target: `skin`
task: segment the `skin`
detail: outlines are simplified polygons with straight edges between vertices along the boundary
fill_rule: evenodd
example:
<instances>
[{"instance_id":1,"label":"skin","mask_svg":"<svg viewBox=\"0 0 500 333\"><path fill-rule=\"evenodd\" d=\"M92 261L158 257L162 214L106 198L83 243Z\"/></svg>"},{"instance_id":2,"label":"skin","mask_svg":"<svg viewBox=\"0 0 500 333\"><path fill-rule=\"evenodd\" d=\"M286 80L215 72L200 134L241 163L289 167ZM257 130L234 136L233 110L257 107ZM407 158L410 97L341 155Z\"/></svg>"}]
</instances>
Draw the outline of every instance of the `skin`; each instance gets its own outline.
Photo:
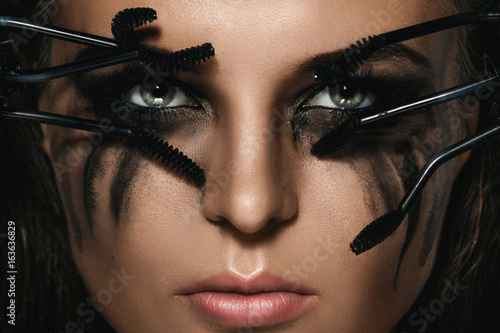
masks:
<instances>
[{"instance_id":1,"label":"skin","mask_svg":"<svg viewBox=\"0 0 500 333\"><path fill-rule=\"evenodd\" d=\"M316 110L304 115L312 124L293 134L294 95L314 84L313 71L298 73L298 67L312 57L344 48L364 36L388 31L451 14L451 7L420 1L362 1L354 7L348 0L278 1L86 1L73 0L64 5L55 20L56 25L112 38L109 23L118 11L132 7L153 7L158 13L159 19L149 26L154 31L141 40L145 44L174 51L211 41L217 56L194 71L180 74L180 78L205 96L206 115L187 117L186 123L165 138L204 168L207 182L199 188L118 141L89 145L89 136L84 132L45 126L45 149L55 163L67 164L71 151L79 156L61 176L59 186L67 214L75 261L91 295L117 332L198 332L235 331L217 325L199 316L174 296L182 286L222 272L231 272L245 278L264 271L301 282L316 291L313 307L293 321L272 327L253 327L254 331L293 332L389 332L404 315L423 287L431 271L444 212L453 181L468 156L462 156L440 169L427 186L419 203L399 229L383 243L358 257L350 251L349 244L368 223L390 210L395 209L411 179L430 155L422 149L425 142L432 143L433 152L464 136L474 125L473 121L450 124L438 116L444 107L438 108L426 115L408 117L408 122L395 125L393 133L383 135L376 146L366 148L362 143L330 158L319 159L309 154L310 146L330 129L321 122L327 111ZM406 44L429 57L432 67L427 74L436 90L456 85L454 61L449 56L455 36L447 31ZM40 97L39 109L84 117L80 110L86 107L71 79L54 80ZM369 64L377 70L412 75L418 68L404 60L392 57ZM53 41L51 66L71 62L81 48L75 44ZM117 272L125 272L130 278L119 292L112 292L112 301L103 298ZM126 192L118 216L113 215L110 190L113 184ZM88 196L93 196L92 215L84 198L85 170L93 163L93 173L87 177L93 180ZM128 182L115 181L116 175L124 160L130 160L121 176ZM431 139L435 129L442 130L443 140ZM373 12L393 13L378 21ZM405 244L406 233L412 233L411 242ZM414 168L404 168L405 161Z\"/></svg>"}]
</instances>

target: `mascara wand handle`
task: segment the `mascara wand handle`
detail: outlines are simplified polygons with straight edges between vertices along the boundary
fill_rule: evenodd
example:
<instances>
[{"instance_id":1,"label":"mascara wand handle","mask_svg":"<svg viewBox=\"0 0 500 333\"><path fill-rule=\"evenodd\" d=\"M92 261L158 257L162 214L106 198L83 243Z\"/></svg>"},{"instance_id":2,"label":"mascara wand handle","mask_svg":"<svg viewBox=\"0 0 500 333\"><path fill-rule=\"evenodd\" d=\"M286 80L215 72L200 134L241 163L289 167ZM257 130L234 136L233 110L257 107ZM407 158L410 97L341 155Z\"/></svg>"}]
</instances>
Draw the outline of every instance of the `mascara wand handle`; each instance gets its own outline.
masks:
<instances>
[{"instance_id":1,"label":"mascara wand handle","mask_svg":"<svg viewBox=\"0 0 500 333\"><path fill-rule=\"evenodd\" d=\"M55 38L67 41L78 43L83 45L110 48L119 48L115 41L111 39L89 34L68 29L46 25L37 24L28 20L7 16L0 16L0 27L31 31Z\"/></svg>"},{"instance_id":2,"label":"mascara wand handle","mask_svg":"<svg viewBox=\"0 0 500 333\"><path fill-rule=\"evenodd\" d=\"M131 51L124 51L117 53L102 56L90 59L39 70L25 71L19 71L14 73L4 74L0 74L0 82L19 82L30 83L41 82L56 79L83 72L120 64L138 59L138 53L135 49Z\"/></svg>"},{"instance_id":3,"label":"mascara wand handle","mask_svg":"<svg viewBox=\"0 0 500 333\"><path fill-rule=\"evenodd\" d=\"M410 191L406 193L399 206L399 210L404 214L408 213L410 207L413 201L422 190L436 169L446 162L456 157L469 150L474 148L499 135L500 135L500 124L499 124L488 129L484 130L469 138L463 140L441 151L433 156L424 166L417 176L411 187Z\"/></svg>"},{"instance_id":4,"label":"mascara wand handle","mask_svg":"<svg viewBox=\"0 0 500 333\"><path fill-rule=\"evenodd\" d=\"M432 107L464 96L473 94L499 83L499 78L498 73L495 77L489 74L478 79L462 85L432 94L417 100L395 108L367 116L360 120L360 125L364 126L379 122L396 115L404 113Z\"/></svg>"},{"instance_id":5,"label":"mascara wand handle","mask_svg":"<svg viewBox=\"0 0 500 333\"><path fill-rule=\"evenodd\" d=\"M412 26L377 35L384 41L382 46L401 42L410 39L419 37L449 29L469 24L474 24L500 21L500 11L472 11L474 12L469 12L457 14L450 16L433 20L428 22L422 23Z\"/></svg>"},{"instance_id":6,"label":"mascara wand handle","mask_svg":"<svg viewBox=\"0 0 500 333\"><path fill-rule=\"evenodd\" d=\"M103 133L104 134L110 134L125 137L131 137L133 132L131 128L118 127L109 123L102 121L97 121L74 117L38 111L8 109L0 110L0 117L11 119L35 122L81 130Z\"/></svg>"}]
</instances>

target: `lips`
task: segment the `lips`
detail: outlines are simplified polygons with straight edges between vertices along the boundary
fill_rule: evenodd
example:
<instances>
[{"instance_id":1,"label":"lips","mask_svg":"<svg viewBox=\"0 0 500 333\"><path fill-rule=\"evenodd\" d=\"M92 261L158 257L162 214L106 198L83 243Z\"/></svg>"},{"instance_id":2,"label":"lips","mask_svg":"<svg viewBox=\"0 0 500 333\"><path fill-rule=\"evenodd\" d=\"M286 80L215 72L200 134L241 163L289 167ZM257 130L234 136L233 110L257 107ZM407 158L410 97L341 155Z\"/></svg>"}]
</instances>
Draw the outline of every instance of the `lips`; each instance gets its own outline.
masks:
<instances>
[{"instance_id":1,"label":"lips","mask_svg":"<svg viewBox=\"0 0 500 333\"><path fill-rule=\"evenodd\" d=\"M208 320L230 328L245 327L262 327L280 324L295 319L307 311L313 304L317 296L314 290L308 287L268 273L263 273L249 279L245 279L230 273L223 273L184 287L177 292L177 297L186 304L195 312Z\"/></svg>"}]
</instances>

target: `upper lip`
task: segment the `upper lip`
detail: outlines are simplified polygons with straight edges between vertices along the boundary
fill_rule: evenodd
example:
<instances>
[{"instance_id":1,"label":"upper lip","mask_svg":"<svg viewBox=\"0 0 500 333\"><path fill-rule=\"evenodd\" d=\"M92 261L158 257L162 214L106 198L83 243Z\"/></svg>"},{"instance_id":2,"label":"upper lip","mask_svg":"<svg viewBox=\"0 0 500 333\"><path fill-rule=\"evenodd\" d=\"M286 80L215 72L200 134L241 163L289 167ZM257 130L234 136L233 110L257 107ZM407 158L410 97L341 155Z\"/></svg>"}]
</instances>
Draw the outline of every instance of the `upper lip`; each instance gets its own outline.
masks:
<instances>
[{"instance_id":1,"label":"upper lip","mask_svg":"<svg viewBox=\"0 0 500 333\"><path fill-rule=\"evenodd\" d=\"M292 281L283 277L278 276L268 272L263 272L249 278L244 278L229 272L224 272L198 281L187 285L179 289L176 293L178 295L186 295L203 292L230 292L244 294L253 294L267 292L290 292L307 295L313 295L317 294L313 289L297 281Z\"/></svg>"}]
</instances>

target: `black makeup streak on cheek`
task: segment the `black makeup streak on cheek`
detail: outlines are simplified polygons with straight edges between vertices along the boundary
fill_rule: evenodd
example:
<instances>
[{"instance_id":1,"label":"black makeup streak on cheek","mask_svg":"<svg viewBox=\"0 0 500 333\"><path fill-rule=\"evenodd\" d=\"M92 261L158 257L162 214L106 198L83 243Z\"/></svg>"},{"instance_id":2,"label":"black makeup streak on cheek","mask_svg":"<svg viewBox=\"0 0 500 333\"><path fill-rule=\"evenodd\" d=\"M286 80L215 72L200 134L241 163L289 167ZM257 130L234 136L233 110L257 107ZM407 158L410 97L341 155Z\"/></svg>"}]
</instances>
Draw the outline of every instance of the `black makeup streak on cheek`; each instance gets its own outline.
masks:
<instances>
[{"instance_id":1,"label":"black makeup streak on cheek","mask_svg":"<svg viewBox=\"0 0 500 333\"><path fill-rule=\"evenodd\" d=\"M405 193L407 193L419 172L419 165L416 165L416 159L409 141L403 141L396 143L396 152L405 156L401 165L398 169L398 174L402 182ZM408 218L407 231L400 255L398 263L397 271L394 282L394 286L396 286L396 282L402 261L408 249L408 247L415 234L419 219L421 207L421 195L418 195L410 208L408 212Z\"/></svg>"},{"instance_id":2,"label":"black makeup streak on cheek","mask_svg":"<svg viewBox=\"0 0 500 333\"><path fill-rule=\"evenodd\" d=\"M83 195L85 207L87 214L88 223L91 234L93 234L95 223L95 211L97 207L96 197L98 197L95 188L95 183L97 178L101 178L104 176L105 168L103 156L106 144L112 140L108 137L103 139L102 143L98 146L94 146L87 159L84 170L83 189Z\"/></svg>"},{"instance_id":3,"label":"black makeup streak on cheek","mask_svg":"<svg viewBox=\"0 0 500 333\"><path fill-rule=\"evenodd\" d=\"M424 240L420 256L420 265L423 267L426 263L438 235L438 224L436 218L436 213L438 209L437 204L438 203L434 203L431 210L429 218L427 227L425 233Z\"/></svg>"},{"instance_id":4,"label":"black makeup streak on cheek","mask_svg":"<svg viewBox=\"0 0 500 333\"><path fill-rule=\"evenodd\" d=\"M363 182L365 189L363 196L364 204L369 207L371 212L375 216L381 215L384 213L380 210L386 211L398 204L393 195L389 195L393 187L390 186L386 174L386 170L390 170L389 164L386 160L384 155L378 149L378 152L374 154L368 154L358 155L356 159L349 159L348 163L350 167ZM383 177L376 177L377 170L374 170L373 166L377 166L381 170L385 170ZM382 202L378 202L374 199L377 198L383 200ZM360 163L360 159L364 160L362 164ZM384 193L381 197L380 193Z\"/></svg>"},{"instance_id":5,"label":"black makeup streak on cheek","mask_svg":"<svg viewBox=\"0 0 500 333\"><path fill-rule=\"evenodd\" d=\"M110 200L111 210L115 221L115 225L119 225L120 219L123 212L123 208L129 206L128 204L131 198L130 191L136 180L139 164L141 160L141 152L136 148L132 147L124 153L117 171L113 178L110 194L111 196Z\"/></svg>"},{"instance_id":6,"label":"black makeup streak on cheek","mask_svg":"<svg viewBox=\"0 0 500 333\"><path fill-rule=\"evenodd\" d=\"M64 196L65 208L66 216L70 223L74 232L77 247L80 252L83 250L82 234L80 226L78 220L73 200L73 193L70 181L69 175L65 174L62 180L62 196Z\"/></svg>"}]
</instances>

